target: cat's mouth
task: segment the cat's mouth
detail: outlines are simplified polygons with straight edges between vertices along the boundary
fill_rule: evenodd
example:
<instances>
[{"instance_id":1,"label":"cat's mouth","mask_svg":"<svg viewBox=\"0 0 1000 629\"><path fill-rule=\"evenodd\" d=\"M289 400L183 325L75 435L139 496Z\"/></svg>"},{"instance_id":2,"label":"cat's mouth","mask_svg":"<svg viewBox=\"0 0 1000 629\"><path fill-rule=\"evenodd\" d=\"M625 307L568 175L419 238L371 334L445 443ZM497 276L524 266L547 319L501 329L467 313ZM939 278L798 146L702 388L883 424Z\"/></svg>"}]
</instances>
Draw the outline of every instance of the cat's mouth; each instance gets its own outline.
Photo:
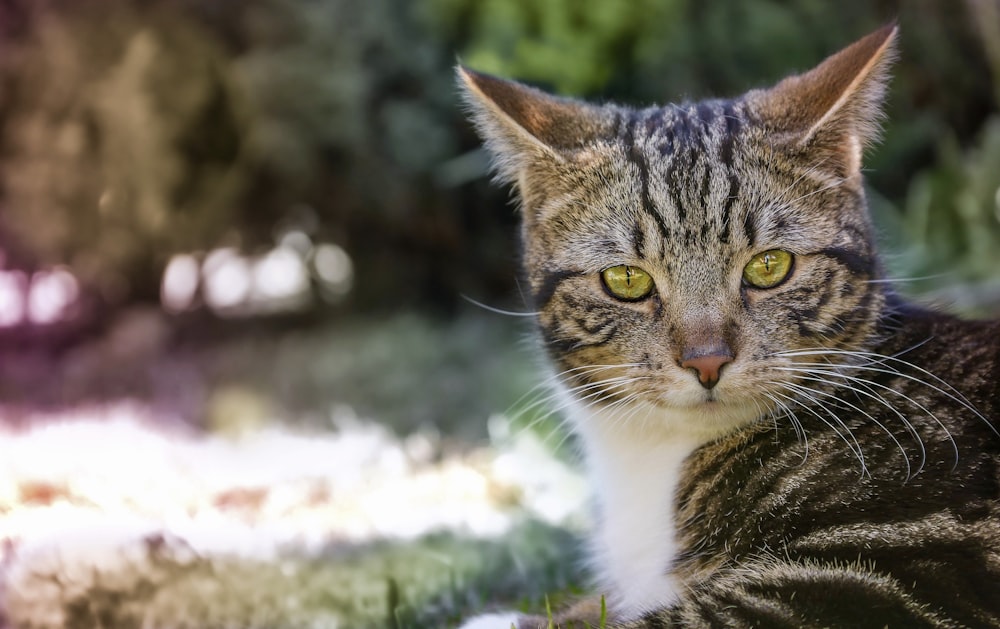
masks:
<instances>
[{"instance_id":1,"label":"cat's mouth","mask_svg":"<svg viewBox=\"0 0 1000 629\"><path fill-rule=\"evenodd\" d=\"M654 403L672 420L683 419L684 423L696 424L703 428L713 427L723 431L753 422L766 414L770 407L764 400L747 397L750 393L740 386L735 389L720 386L709 389L698 387L675 389L669 394L659 396Z\"/></svg>"}]
</instances>

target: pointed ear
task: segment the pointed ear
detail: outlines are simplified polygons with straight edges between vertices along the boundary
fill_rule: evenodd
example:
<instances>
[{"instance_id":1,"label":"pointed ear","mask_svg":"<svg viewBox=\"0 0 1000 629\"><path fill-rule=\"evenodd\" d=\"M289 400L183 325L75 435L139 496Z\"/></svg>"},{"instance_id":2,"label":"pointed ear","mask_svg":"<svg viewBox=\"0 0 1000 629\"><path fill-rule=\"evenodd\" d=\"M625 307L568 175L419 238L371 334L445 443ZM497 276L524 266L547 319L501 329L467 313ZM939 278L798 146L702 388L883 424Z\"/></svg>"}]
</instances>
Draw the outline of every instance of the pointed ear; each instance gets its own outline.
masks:
<instances>
[{"instance_id":1,"label":"pointed ear","mask_svg":"<svg viewBox=\"0 0 1000 629\"><path fill-rule=\"evenodd\" d=\"M539 90L511 81L501 79L458 66L457 71L460 86L475 123L493 157L501 178L507 181L518 181L526 168L565 161L574 150L582 148L610 131L613 125L611 117L600 107L549 95Z\"/></svg>"},{"instance_id":2,"label":"pointed ear","mask_svg":"<svg viewBox=\"0 0 1000 629\"><path fill-rule=\"evenodd\" d=\"M787 78L772 88L756 94L757 110L767 126L775 133L778 143L809 151L820 151L820 157L844 177L859 173L863 149L877 138L882 107L887 85L889 68L895 56L895 41L898 31L896 23L890 23L828 58L809 72Z\"/></svg>"}]
</instances>

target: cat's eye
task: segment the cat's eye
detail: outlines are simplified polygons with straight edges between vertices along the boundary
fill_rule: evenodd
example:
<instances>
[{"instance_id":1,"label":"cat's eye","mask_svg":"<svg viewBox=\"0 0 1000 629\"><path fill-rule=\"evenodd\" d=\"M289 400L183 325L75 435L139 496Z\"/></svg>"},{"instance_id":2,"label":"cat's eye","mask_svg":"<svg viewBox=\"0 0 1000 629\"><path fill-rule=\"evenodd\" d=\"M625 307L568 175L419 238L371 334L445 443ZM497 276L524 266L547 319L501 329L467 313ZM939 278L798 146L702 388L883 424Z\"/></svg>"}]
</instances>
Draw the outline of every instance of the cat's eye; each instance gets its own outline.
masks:
<instances>
[{"instance_id":1,"label":"cat's eye","mask_svg":"<svg viewBox=\"0 0 1000 629\"><path fill-rule=\"evenodd\" d=\"M756 255L745 267L743 271L743 279L749 285L756 288L765 289L774 287L781 283L789 274L792 268L793 256L790 252L774 249Z\"/></svg>"},{"instance_id":2,"label":"cat's eye","mask_svg":"<svg viewBox=\"0 0 1000 629\"><path fill-rule=\"evenodd\" d=\"M629 265L618 265L605 269L601 274L603 283L607 291L616 298L625 301L635 301L643 299L652 293L654 286L653 278L641 268Z\"/></svg>"}]
</instances>

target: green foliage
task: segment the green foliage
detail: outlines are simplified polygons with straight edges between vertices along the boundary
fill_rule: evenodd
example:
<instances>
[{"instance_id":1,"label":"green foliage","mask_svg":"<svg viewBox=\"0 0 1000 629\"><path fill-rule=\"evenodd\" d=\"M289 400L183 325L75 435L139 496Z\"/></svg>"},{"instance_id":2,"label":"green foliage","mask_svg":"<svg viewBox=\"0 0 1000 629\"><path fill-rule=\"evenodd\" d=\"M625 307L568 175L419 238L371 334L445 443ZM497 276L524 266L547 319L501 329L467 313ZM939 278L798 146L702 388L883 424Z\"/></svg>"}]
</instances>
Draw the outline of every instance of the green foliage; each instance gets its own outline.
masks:
<instances>
[{"instance_id":1,"label":"green foliage","mask_svg":"<svg viewBox=\"0 0 1000 629\"><path fill-rule=\"evenodd\" d=\"M624 3L605 2L601 0L534 2L527 0L489 0L482 2L467 0L430 0L428 11L454 24L460 20L464 24L470 44L463 53L463 62L480 70L549 84L559 91L570 94L587 94L601 90L621 68L622 63L654 45L656 39L669 37L681 25L680 14L684 3L676 1L640 0Z\"/></svg>"},{"instance_id":2,"label":"green foliage","mask_svg":"<svg viewBox=\"0 0 1000 629\"><path fill-rule=\"evenodd\" d=\"M462 52L464 62L480 70L546 84L565 94L584 95L607 93L629 100L644 99L664 100L698 96L734 94L751 83L775 79L796 68L792 62L810 63L884 20L877 8L865 3L842 3L836 6L817 0L801 0L793 3L764 0L735 3L704 3L693 0L643 0L625 3L555 1L540 3L523 0L428 0L431 10L448 29L461 32L460 39L468 42Z\"/></svg>"},{"instance_id":3,"label":"green foliage","mask_svg":"<svg viewBox=\"0 0 1000 629\"><path fill-rule=\"evenodd\" d=\"M900 222L902 254L893 261L896 272L906 277L924 277L923 290L933 290L951 286L951 291L940 295L963 309L982 312L1000 306L1000 289L996 286L1000 268L1000 117L995 116L985 125L975 146L964 153L950 137L942 142L938 166L914 176Z\"/></svg>"}]
</instances>

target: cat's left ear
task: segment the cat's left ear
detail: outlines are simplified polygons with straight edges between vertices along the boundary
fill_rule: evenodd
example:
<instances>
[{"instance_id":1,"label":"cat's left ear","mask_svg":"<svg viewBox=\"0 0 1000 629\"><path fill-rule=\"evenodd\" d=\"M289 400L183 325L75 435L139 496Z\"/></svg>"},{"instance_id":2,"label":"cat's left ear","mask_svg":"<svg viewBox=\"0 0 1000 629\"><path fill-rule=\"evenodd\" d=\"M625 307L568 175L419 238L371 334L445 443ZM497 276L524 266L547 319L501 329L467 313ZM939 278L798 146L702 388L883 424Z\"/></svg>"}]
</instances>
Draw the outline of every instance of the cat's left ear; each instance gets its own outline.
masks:
<instances>
[{"instance_id":1,"label":"cat's left ear","mask_svg":"<svg viewBox=\"0 0 1000 629\"><path fill-rule=\"evenodd\" d=\"M894 59L898 25L890 23L828 58L815 68L803 74L787 78L769 90L753 93L750 97L763 121L770 129L777 144L806 151L814 156L824 169L828 168L846 177L859 173L863 149L877 139L890 66Z\"/></svg>"}]
</instances>

